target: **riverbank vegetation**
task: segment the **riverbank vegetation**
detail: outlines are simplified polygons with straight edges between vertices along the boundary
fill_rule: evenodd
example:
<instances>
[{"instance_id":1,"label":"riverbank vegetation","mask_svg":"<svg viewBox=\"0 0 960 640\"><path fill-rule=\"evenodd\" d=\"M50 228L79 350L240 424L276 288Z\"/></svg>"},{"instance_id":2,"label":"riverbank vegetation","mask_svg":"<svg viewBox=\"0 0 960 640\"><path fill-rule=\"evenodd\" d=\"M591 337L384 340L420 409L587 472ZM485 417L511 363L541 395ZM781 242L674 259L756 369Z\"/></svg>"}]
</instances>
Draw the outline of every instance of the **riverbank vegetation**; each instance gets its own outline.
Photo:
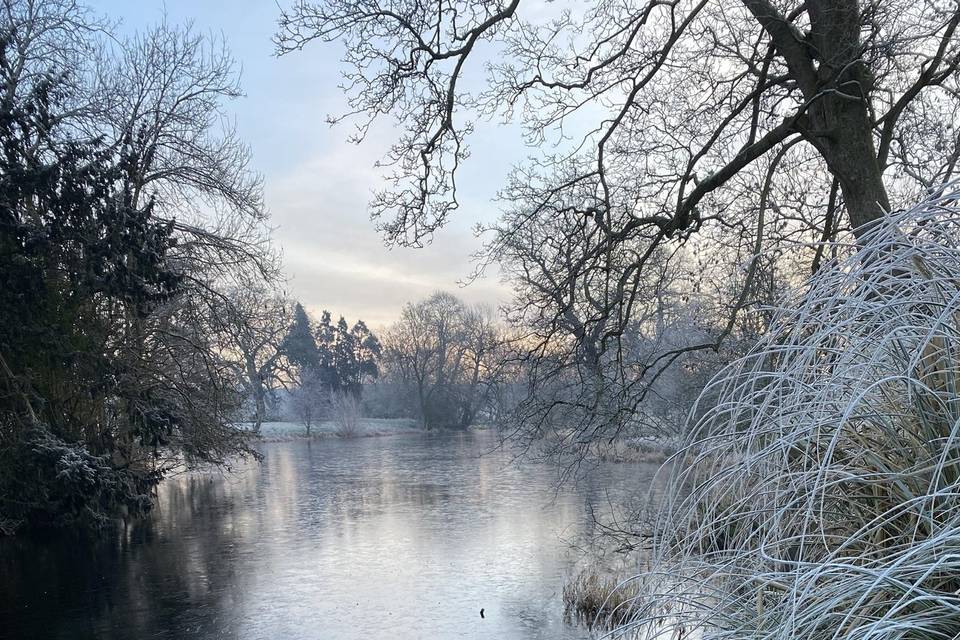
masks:
<instances>
[{"instance_id":1,"label":"riverbank vegetation","mask_svg":"<svg viewBox=\"0 0 960 640\"><path fill-rule=\"evenodd\" d=\"M638 599L638 590L635 583L619 579L611 575L602 574L596 569L585 569L566 582L563 588L562 597L566 615L578 623L603 631L619 627L630 622L635 613L634 609Z\"/></svg>"},{"instance_id":2,"label":"riverbank vegetation","mask_svg":"<svg viewBox=\"0 0 960 640\"><path fill-rule=\"evenodd\" d=\"M953 192L889 217L862 238L860 250L817 274L805 289L788 298L759 345L715 381L720 401L706 412L688 442L689 461L675 469L669 501L657 522L653 574L685 576L669 589L648 579L636 622L640 637L666 637L645 625L668 611L674 626L711 633L720 628L739 637L812 638L838 633L847 638L955 638L960 631L957 572L960 406L958 347L960 288L955 276L960 265L960 208Z\"/></svg>"},{"instance_id":3,"label":"riverbank vegetation","mask_svg":"<svg viewBox=\"0 0 960 640\"><path fill-rule=\"evenodd\" d=\"M116 512L141 513L151 506L151 488L170 470L189 460L214 463L251 452L247 438L231 426L240 398L221 346L230 339L213 320L213 309L234 284L270 281L277 266L265 232L260 179L248 169L248 151L229 128L221 127L224 102L238 95L235 64L221 43L196 35L190 28L164 24L129 39L110 33L110 25L70 1L36 2L25 0L5 3L0 10L0 142L0 271L5 276L0 292L0 528L6 533L20 528L103 523Z\"/></svg>"}]
</instances>

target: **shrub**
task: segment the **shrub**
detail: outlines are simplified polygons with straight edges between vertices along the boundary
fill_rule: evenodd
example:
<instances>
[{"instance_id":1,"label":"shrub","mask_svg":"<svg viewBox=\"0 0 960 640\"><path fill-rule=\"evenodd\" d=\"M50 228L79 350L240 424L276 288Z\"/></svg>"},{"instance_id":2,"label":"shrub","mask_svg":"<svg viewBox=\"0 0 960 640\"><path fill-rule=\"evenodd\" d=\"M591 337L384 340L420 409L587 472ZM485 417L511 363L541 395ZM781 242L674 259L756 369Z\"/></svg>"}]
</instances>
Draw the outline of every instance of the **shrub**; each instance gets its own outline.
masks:
<instances>
[{"instance_id":1,"label":"shrub","mask_svg":"<svg viewBox=\"0 0 960 640\"><path fill-rule=\"evenodd\" d=\"M163 476L160 472L114 467L107 456L92 455L84 445L65 442L40 426L25 431L17 442L5 448L0 456L0 533L11 534L22 527L35 530L81 525L96 528L106 526L121 515L142 515L150 510L152 503L150 492Z\"/></svg>"},{"instance_id":2,"label":"shrub","mask_svg":"<svg viewBox=\"0 0 960 640\"><path fill-rule=\"evenodd\" d=\"M360 435L361 407L360 401L354 394L340 391L332 394L331 405L336 435L342 438L352 438Z\"/></svg>"}]
</instances>

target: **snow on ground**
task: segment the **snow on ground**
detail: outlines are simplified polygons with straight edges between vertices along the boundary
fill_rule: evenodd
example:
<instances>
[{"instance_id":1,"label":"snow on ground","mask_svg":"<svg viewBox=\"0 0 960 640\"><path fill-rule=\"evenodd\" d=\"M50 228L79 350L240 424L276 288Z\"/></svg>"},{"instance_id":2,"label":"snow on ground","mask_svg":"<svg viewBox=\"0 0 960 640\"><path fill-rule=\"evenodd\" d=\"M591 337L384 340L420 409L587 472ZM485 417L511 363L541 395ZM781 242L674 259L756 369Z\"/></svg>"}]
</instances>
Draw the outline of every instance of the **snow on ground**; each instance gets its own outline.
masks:
<instances>
[{"instance_id":1,"label":"snow on ground","mask_svg":"<svg viewBox=\"0 0 960 640\"><path fill-rule=\"evenodd\" d=\"M306 428L301 422L262 422L260 433L260 439L264 441L284 441L309 438L320 438L337 437L337 425L332 421L324 421L312 424L309 437ZM366 437L419 433L423 430L418 426L415 420L402 418L396 419L385 419L363 418L360 422L358 431L354 437ZM241 428L252 429L252 423L240 424Z\"/></svg>"}]
</instances>

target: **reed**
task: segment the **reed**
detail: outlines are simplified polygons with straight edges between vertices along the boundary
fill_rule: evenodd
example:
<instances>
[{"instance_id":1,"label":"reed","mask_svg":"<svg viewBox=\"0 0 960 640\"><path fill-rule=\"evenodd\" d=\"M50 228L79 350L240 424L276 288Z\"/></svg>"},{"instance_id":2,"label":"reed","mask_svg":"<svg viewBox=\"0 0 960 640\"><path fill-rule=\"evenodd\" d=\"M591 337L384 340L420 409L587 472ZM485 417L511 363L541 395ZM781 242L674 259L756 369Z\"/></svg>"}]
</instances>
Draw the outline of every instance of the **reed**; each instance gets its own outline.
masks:
<instances>
[{"instance_id":1,"label":"reed","mask_svg":"<svg viewBox=\"0 0 960 640\"><path fill-rule=\"evenodd\" d=\"M634 615L634 604L639 591L632 581L622 581L608 575L603 575L592 569L583 569L565 584L562 595L566 616L593 629L611 629L629 622Z\"/></svg>"}]
</instances>

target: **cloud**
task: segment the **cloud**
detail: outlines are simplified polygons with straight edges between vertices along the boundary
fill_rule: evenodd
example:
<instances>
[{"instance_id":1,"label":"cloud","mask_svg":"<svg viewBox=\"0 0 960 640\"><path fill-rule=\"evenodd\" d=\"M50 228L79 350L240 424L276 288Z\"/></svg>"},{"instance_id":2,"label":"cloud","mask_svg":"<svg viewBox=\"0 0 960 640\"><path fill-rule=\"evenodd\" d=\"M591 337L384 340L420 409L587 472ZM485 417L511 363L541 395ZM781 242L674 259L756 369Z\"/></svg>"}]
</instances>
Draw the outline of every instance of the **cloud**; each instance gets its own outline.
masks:
<instances>
[{"instance_id":1,"label":"cloud","mask_svg":"<svg viewBox=\"0 0 960 640\"><path fill-rule=\"evenodd\" d=\"M283 248L290 293L315 312L328 308L333 314L363 319L374 325L388 323L397 317L404 303L424 297L437 290L450 290L470 302L482 302L496 306L507 301L507 291L494 273L463 288L458 283L470 275L473 268L472 256L482 245L467 228L470 220L463 219L440 231L432 244L420 249L387 248L368 217L367 206L371 190L381 181L374 163L383 153L385 144L375 136L360 146L340 142L336 136L344 131L336 129L321 137L321 151L282 175L266 175L266 197L276 227L275 238Z\"/></svg>"}]
</instances>

